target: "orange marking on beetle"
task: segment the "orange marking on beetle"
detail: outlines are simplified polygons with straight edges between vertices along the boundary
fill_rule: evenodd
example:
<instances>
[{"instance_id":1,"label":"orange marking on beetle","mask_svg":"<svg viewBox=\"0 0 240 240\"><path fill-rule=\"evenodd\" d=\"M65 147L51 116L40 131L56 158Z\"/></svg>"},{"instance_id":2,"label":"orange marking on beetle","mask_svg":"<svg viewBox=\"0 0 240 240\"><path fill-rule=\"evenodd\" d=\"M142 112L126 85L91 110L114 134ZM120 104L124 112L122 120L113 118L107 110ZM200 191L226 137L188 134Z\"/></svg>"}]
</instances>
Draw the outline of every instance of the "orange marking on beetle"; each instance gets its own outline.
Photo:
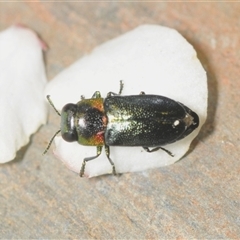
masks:
<instances>
[{"instance_id":1,"label":"orange marking on beetle","mask_svg":"<svg viewBox=\"0 0 240 240\"><path fill-rule=\"evenodd\" d=\"M99 98L95 99L87 99L89 100L91 105L95 108L96 108L102 112L104 112L103 99L104 98Z\"/></svg>"},{"instance_id":2,"label":"orange marking on beetle","mask_svg":"<svg viewBox=\"0 0 240 240\"><path fill-rule=\"evenodd\" d=\"M104 145L104 131L100 131L102 132L99 132L96 134L91 138L90 142L94 143L94 145L99 145L97 146Z\"/></svg>"}]
</instances>

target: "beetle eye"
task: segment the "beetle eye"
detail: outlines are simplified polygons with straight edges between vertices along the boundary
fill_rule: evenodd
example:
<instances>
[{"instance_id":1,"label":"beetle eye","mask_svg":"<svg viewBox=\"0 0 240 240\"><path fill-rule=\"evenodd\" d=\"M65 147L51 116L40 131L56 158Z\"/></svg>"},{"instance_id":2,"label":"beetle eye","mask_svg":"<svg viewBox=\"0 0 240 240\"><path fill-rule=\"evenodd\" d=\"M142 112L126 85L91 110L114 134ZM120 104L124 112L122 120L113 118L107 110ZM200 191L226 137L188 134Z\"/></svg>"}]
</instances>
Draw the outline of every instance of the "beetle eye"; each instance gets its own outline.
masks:
<instances>
[{"instance_id":1,"label":"beetle eye","mask_svg":"<svg viewBox=\"0 0 240 240\"><path fill-rule=\"evenodd\" d=\"M71 104L71 103L64 106L61 113L61 133L62 137L65 141L70 142L76 141L78 140L78 136L75 125L75 121L74 120L77 109L77 105L75 104Z\"/></svg>"}]
</instances>

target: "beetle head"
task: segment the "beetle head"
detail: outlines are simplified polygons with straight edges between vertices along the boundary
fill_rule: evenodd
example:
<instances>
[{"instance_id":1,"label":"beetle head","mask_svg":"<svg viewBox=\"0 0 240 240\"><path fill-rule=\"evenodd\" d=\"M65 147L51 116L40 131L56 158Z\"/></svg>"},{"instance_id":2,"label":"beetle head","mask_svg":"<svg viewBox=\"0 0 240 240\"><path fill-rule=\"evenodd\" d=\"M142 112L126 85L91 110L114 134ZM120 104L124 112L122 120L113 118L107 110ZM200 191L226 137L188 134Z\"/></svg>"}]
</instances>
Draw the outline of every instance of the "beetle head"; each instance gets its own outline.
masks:
<instances>
[{"instance_id":1,"label":"beetle head","mask_svg":"<svg viewBox=\"0 0 240 240\"><path fill-rule=\"evenodd\" d=\"M62 137L65 141L70 142L77 141L78 139L78 135L76 130L75 121L75 117L77 110L77 105L75 104L69 103L64 106L61 113L61 133Z\"/></svg>"}]
</instances>

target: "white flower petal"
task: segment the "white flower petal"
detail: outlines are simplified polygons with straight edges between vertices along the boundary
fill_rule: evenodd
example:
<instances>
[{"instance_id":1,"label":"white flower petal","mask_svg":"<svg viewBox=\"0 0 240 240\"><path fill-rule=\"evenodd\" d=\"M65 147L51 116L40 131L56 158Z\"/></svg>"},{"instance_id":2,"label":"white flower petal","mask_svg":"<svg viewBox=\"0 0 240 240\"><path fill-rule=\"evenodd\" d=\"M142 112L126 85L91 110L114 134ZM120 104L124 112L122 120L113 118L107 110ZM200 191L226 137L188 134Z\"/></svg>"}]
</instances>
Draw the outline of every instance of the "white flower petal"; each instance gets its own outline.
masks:
<instances>
[{"instance_id":1,"label":"white flower petal","mask_svg":"<svg viewBox=\"0 0 240 240\"><path fill-rule=\"evenodd\" d=\"M66 104L71 102L75 103L79 101L81 95L85 95L86 98L90 98L97 89L105 97L110 91L118 93L119 87L119 80L123 80L124 84L123 95L130 95L139 94L142 90L147 94L154 94L166 96L175 100L183 103L198 114L200 119L200 125L195 131L185 138L177 142L164 147L172 152L175 156L171 157L162 150L152 153L147 153L140 147L110 147L111 151L111 158L114 162L118 173L137 171L164 166L174 163L182 157L189 148L191 141L195 138L206 119L207 113L207 97L208 95L206 74L197 57L194 48L176 31L169 28L153 25L145 25L137 28L96 48L90 55L84 57L72 65L52 80L48 85L46 89L46 95L49 94L56 107L60 109ZM79 172L83 158L96 155L96 147L88 147L82 146L77 143L68 143L60 138L56 138L56 148L55 153L72 171ZM88 162L86 166L85 175L89 177L95 176L107 173L111 173L111 167L104 152L95 160Z\"/></svg>"},{"instance_id":2,"label":"white flower petal","mask_svg":"<svg viewBox=\"0 0 240 240\"><path fill-rule=\"evenodd\" d=\"M0 110L1 114L0 123L0 162L4 163L14 159L16 155L16 151L28 143L30 135L34 133L38 129L40 125L45 123L47 114L46 108L46 104L43 97L43 93L46 82L45 70L43 61L42 50L43 44L34 32L26 28L18 26L13 26L0 33Z\"/></svg>"}]
</instances>

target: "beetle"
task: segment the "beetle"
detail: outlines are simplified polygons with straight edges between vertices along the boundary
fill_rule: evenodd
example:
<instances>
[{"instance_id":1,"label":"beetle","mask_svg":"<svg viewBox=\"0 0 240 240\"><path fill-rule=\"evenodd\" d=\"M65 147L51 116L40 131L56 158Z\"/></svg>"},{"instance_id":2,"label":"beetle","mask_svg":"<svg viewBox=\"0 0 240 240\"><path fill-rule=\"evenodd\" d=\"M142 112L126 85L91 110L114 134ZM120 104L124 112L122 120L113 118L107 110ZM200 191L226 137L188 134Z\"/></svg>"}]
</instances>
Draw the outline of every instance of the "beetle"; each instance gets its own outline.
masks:
<instances>
[{"instance_id":1,"label":"beetle","mask_svg":"<svg viewBox=\"0 0 240 240\"><path fill-rule=\"evenodd\" d=\"M120 81L120 89L118 94L111 92L108 93L106 98L102 98L100 92L96 91L90 99L86 99L82 96L80 101L75 104L71 103L66 104L62 109L61 114L58 112L48 94L47 98L50 104L61 118L60 130L55 133L44 153L48 150L55 136L60 132L64 141L71 142L77 141L79 144L87 146L96 146L97 152L95 156L84 158L82 164L80 172L80 177L84 176L85 166L88 161L95 159L100 155L104 146L106 155L112 167L112 174L116 175L116 171L114 163L110 157L110 146L137 146L141 147L146 151L150 153L161 149L171 156L175 156L170 151L162 147L163 146L177 141L184 138L194 131L199 126L199 118L196 113L183 104L172 99L158 95L149 95L142 92L138 95L121 96L124 82Z\"/></svg>"}]
</instances>

